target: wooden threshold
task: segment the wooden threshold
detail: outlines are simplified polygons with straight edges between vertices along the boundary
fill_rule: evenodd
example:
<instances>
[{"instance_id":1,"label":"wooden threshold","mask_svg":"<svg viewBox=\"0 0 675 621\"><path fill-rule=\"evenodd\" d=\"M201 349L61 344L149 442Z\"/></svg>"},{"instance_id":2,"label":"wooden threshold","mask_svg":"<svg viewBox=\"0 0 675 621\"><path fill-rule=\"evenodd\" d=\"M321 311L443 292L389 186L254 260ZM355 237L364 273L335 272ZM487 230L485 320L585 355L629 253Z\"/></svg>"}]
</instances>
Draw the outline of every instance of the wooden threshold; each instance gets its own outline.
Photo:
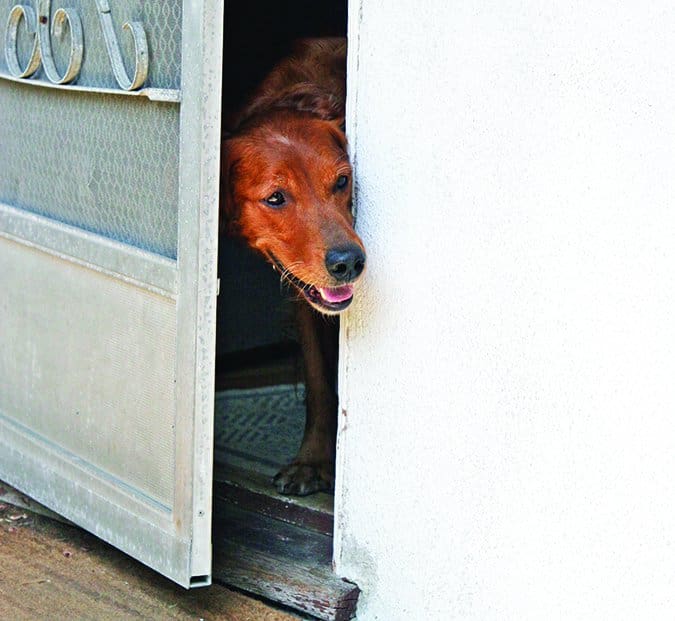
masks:
<instances>
[{"instance_id":1,"label":"wooden threshold","mask_svg":"<svg viewBox=\"0 0 675 621\"><path fill-rule=\"evenodd\" d=\"M332 572L332 536L296 526L253 511L247 511L222 498L214 498L214 558L213 573L214 581L249 592L325 621L344 621L354 618L359 591L357 586L339 578Z\"/></svg>"},{"instance_id":2,"label":"wooden threshold","mask_svg":"<svg viewBox=\"0 0 675 621\"><path fill-rule=\"evenodd\" d=\"M282 495L277 493L271 482L271 477L264 473L236 468L230 465L224 466L216 465L214 472L214 498L230 502L241 509L254 512L329 536L333 535L333 494L318 493L303 497Z\"/></svg>"}]
</instances>

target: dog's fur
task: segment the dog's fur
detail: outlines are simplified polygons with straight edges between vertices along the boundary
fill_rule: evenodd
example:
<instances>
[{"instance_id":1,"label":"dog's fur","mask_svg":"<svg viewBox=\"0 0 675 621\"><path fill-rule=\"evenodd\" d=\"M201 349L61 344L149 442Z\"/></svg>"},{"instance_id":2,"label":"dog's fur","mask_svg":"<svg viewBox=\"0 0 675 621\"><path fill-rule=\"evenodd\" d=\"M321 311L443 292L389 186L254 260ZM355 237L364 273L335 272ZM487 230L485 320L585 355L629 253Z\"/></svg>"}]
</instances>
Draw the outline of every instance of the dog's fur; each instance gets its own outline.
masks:
<instances>
[{"instance_id":1,"label":"dog's fur","mask_svg":"<svg viewBox=\"0 0 675 621\"><path fill-rule=\"evenodd\" d=\"M343 39L309 39L298 43L293 54L275 67L234 120L231 134L223 142L221 203L222 217L230 231L243 237L249 245L264 255L298 294L297 315L305 369L307 412L304 438L295 460L279 472L274 481L279 492L302 495L333 488L337 405L336 386L338 321L324 316L337 314L350 304L353 294L353 283L361 274L365 261L364 246L354 230L351 208L352 172L347 156L344 121L345 69L346 44Z\"/></svg>"}]
</instances>

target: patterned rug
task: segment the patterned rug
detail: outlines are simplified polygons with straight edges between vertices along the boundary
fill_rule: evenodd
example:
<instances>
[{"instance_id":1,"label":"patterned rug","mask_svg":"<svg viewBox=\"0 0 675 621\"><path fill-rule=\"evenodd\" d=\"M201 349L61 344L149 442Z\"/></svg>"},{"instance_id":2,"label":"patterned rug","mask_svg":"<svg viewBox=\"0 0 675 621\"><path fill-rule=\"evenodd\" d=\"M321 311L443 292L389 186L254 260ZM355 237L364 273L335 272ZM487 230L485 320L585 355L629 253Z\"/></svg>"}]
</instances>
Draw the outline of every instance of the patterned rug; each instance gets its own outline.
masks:
<instances>
[{"instance_id":1,"label":"patterned rug","mask_svg":"<svg viewBox=\"0 0 675 621\"><path fill-rule=\"evenodd\" d=\"M303 384L286 384L252 389L240 389L217 392L215 398L215 459L217 463L248 467L271 475L293 458L300 444L304 428L305 408L304 401L305 393Z\"/></svg>"}]
</instances>

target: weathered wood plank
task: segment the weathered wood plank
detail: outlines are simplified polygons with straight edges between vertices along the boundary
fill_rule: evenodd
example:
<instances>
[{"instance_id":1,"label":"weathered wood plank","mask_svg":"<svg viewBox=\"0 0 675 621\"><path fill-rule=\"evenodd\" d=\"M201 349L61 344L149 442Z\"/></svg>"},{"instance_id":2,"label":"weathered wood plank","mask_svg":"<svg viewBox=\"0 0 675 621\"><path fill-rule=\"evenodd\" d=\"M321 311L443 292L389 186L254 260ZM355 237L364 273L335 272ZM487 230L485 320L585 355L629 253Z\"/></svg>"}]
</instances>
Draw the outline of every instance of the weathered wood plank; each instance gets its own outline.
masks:
<instances>
[{"instance_id":1,"label":"weathered wood plank","mask_svg":"<svg viewBox=\"0 0 675 621\"><path fill-rule=\"evenodd\" d=\"M305 497L293 497L280 495L271 483L270 477L263 474L228 467L216 469L214 487L214 497L226 500L245 510L254 511L258 513L327 535L333 535L333 498L332 494L320 493Z\"/></svg>"},{"instance_id":2,"label":"weathered wood plank","mask_svg":"<svg viewBox=\"0 0 675 621\"><path fill-rule=\"evenodd\" d=\"M326 621L342 621L353 618L359 593L357 586L339 578L332 571L332 537L308 530L255 513L243 510L228 502L217 501L214 519L214 580L245 590Z\"/></svg>"},{"instance_id":3,"label":"weathered wood plank","mask_svg":"<svg viewBox=\"0 0 675 621\"><path fill-rule=\"evenodd\" d=\"M240 621L298 621L298 615L278 609L256 599L218 585L202 589L185 590L142 564L83 530L8 505L0 510L0 620L55 620L78 619L103 620L194 621L198 619Z\"/></svg>"}]
</instances>

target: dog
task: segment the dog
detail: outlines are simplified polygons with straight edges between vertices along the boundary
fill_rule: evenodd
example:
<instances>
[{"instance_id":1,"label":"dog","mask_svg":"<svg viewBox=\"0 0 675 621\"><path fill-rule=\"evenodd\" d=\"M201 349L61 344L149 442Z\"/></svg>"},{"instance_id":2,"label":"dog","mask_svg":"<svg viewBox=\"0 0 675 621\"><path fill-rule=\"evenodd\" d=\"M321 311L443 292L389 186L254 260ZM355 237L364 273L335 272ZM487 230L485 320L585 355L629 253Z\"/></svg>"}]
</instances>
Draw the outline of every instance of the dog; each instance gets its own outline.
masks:
<instances>
[{"instance_id":1,"label":"dog","mask_svg":"<svg viewBox=\"0 0 675 621\"><path fill-rule=\"evenodd\" d=\"M337 426L337 391L338 315L352 303L356 282L364 271L366 259L364 245L355 231L351 207L352 169L348 158L344 124L346 61L346 41L342 38L299 40L291 55L283 60L270 72L231 123L231 131L223 141L221 173L221 217L230 232L239 235L254 249L262 254L297 294L296 315L304 363L306 390L306 422L302 443L295 459L274 477L274 484L279 493L301 495L334 489L335 441Z\"/></svg>"}]
</instances>

